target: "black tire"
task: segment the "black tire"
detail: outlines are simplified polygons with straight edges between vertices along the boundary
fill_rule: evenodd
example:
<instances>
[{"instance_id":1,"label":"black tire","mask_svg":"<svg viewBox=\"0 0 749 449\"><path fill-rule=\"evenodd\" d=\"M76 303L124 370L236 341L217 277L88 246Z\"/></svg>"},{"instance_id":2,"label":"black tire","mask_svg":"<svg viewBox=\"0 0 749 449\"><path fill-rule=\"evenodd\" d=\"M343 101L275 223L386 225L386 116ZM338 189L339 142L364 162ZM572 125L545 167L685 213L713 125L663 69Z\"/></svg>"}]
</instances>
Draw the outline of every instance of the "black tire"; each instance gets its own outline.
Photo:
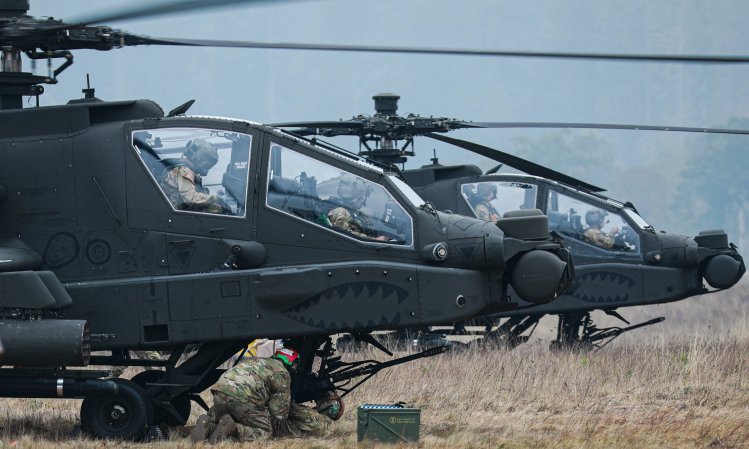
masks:
<instances>
[{"instance_id":1,"label":"black tire","mask_svg":"<svg viewBox=\"0 0 749 449\"><path fill-rule=\"evenodd\" d=\"M144 439L148 425L152 424L153 418L153 408L144 390L134 382L124 379L113 379L119 386L118 392L114 395L88 396L82 401L80 414L82 428L92 436L96 438L140 441Z\"/></svg>"},{"instance_id":2,"label":"black tire","mask_svg":"<svg viewBox=\"0 0 749 449\"><path fill-rule=\"evenodd\" d=\"M191 410L191 403L188 392L173 398L170 402L179 416L178 418L155 402L152 402L149 395L149 400L152 404L154 411L154 424L164 424L172 426L184 425L189 418ZM159 382L166 373L162 370L147 370L133 376L131 380L145 390L147 390L146 383Z\"/></svg>"}]
</instances>

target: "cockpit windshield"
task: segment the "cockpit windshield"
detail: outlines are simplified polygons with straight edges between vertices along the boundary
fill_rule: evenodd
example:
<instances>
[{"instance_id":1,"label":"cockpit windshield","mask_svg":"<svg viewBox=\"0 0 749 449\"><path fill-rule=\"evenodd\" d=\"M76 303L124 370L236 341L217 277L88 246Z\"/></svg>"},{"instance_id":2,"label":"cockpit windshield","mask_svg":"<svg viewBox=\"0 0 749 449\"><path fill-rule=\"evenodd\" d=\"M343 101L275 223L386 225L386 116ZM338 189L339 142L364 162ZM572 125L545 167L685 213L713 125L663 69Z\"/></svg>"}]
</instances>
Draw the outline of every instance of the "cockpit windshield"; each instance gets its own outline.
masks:
<instances>
[{"instance_id":1,"label":"cockpit windshield","mask_svg":"<svg viewBox=\"0 0 749 449\"><path fill-rule=\"evenodd\" d=\"M496 181L488 180L476 183L466 183L461 185L461 193L464 199L470 206L477 218L495 222L507 211L522 209L535 209L537 185L518 182Z\"/></svg>"},{"instance_id":2,"label":"cockpit windshield","mask_svg":"<svg viewBox=\"0 0 749 449\"><path fill-rule=\"evenodd\" d=\"M409 246L413 244L413 219L384 186L363 177L277 144L272 144L270 150L269 172L267 188L267 205L272 208L330 230L364 242ZM410 201L420 202L418 195L404 192Z\"/></svg>"},{"instance_id":3,"label":"cockpit windshield","mask_svg":"<svg viewBox=\"0 0 749 449\"><path fill-rule=\"evenodd\" d=\"M571 196L551 190L549 194L547 215L549 220L549 230L557 232L565 236L579 241L602 250L635 253L640 252L640 236L627 223L628 209L612 210L597 202L575 196Z\"/></svg>"},{"instance_id":4,"label":"cockpit windshield","mask_svg":"<svg viewBox=\"0 0 749 449\"><path fill-rule=\"evenodd\" d=\"M388 175L389 178L406 198L416 207L420 207L426 203L410 186L401 180L396 176L392 175Z\"/></svg>"},{"instance_id":5,"label":"cockpit windshield","mask_svg":"<svg viewBox=\"0 0 749 449\"><path fill-rule=\"evenodd\" d=\"M647 223L638 213L633 210L628 208L622 209L627 216L640 228L644 230L645 229L653 229L652 226Z\"/></svg>"},{"instance_id":6,"label":"cockpit windshield","mask_svg":"<svg viewBox=\"0 0 749 449\"><path fill-rule=\"evenodd\" d=\"M247 134L211 129L174 127L132 132L132 145L143 162L174 209L181 211L216 214L240 217L245 217L251 141L253 137Z\"/></svg>"}]
</instances>

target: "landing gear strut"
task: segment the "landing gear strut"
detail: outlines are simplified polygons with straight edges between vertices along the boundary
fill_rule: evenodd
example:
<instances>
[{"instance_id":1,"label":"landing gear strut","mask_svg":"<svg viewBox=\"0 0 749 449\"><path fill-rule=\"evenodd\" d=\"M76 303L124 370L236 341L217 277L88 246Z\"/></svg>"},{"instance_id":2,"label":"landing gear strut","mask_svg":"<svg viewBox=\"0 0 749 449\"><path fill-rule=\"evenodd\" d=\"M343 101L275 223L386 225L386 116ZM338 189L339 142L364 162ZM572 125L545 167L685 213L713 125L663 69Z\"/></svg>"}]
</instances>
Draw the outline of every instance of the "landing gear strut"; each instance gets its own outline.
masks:
<instances>
[{"instance_id":1,"label":"landing gear strut","mask_svg":"<svg viewBox=\"0 0 749 449\"><path fill-rule=\"evenodd\" d=\"M184 393L176 396L167 402L169 404L159 404L160 406L154 407L154 422L170 425L184 425L189 418L191 410L191 402L189 393ZM161 370L147 370L135 375L131 380L144 390L149 385L163 382L166 376L166 372Z\"/></svg>"},{"instance_id":2,"label":"landing gear strut","mask_svg":"<svg viewBox=\"0 0 749 449\"><path fill-rule=\"evenodd\" d=\"M550 345L551 350L569 349L582 350L600 349L610 343L614 339L625 332L664 321L665 317L658 317L642 323L625 327L615 327L600 328L596 326L588 312L574 312L559 315L557 338ZM604 312L619 319L627 324L631 324L615 311L609 310Z\"/></svg>"},{"instance_id":3,"label":"landing gear strut","mask_svg":"<svg viewBox=\"0 0 749 449\"><path fill-rule=\"evenodd\" d=\"M496 329L486 333L481 341L483 345L487 343L503 346L509 349L513 349L519 345L528 341L539 321L545 315L541 314L530 315L510 318ZM532 329L528 335L520 335L529 329Z\"/></svg>"}]
</instances>

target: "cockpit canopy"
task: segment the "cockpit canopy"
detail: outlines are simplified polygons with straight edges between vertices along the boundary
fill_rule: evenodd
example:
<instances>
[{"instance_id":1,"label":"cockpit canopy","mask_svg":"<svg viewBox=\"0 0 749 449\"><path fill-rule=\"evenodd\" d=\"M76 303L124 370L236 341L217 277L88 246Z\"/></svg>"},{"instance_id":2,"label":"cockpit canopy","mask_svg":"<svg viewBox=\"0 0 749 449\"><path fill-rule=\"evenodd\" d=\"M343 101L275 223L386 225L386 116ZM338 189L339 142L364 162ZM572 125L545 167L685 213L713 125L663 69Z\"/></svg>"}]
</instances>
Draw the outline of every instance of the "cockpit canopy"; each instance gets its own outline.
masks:
<instances>
[{"instance_id":1,"label":"cockpit canopy","mask_svg":"<svg viewBox=\"0 0 749 449\"><path fill-rule=\"evenodd\" d=\"M271 148L268 182L267 206L297 218L302 219L364 242L379 242L389 244L409 246L413 244L413 219L384 186L345 170L274 143Z\"/></svg>"},{"instance_id":2,"label":"cockpit canopy","mask_svg":"<svg viewBox=\"0 0 749 449\"><path fill-rule=\"evenodd\" d=\"M495 222L510 210L542 208L548 216L549 229L589 247L593 251L608 251L625 252L634 254L640 252L640 240L639 231L650 228L648 224L632 209L612 200L592 196L583 192L578 192L543 184L541 192L537 183L502 179L494 180L487 179L476 182L462 183L460 187L462 198L478 218Z\"/></svg>"},{"instance_id":3,"label":"cockpit canopy","mask_svg":"<svg viewBox=\"0 0 749 449\"><path fill-rule=\"evenodd\" d=\"M246 204L250 154L252 135L213 129L174 127L132 132L132 144L164 195L175 210L194 213L210 213L238 217L244 217L246 213Z\"/></svg>"},{"instance_id":4,"label":"cockpit canopy","mask_svg":"<svg viewBox=\"0 0 749 449\"><path fill-rule=\"evenodd\" d=\"M367 244L382 244L412 247L414 243L413 218L407 211L425 203L410 187L398 179L362 162L361 174L334 161L341 156L333 154L318 159L311 154L289 149L276 142L270 143L267 170L265 206L295 218ZM209 128L187 127L167 127L155 129L133 131L131 135L133 149L159 189L164 199L177 214L210 214L238 218L248 218L248 193L250 171L258 175L263 171L250 167L253 138L251 134Z\"/></svg>"}]
</instances>

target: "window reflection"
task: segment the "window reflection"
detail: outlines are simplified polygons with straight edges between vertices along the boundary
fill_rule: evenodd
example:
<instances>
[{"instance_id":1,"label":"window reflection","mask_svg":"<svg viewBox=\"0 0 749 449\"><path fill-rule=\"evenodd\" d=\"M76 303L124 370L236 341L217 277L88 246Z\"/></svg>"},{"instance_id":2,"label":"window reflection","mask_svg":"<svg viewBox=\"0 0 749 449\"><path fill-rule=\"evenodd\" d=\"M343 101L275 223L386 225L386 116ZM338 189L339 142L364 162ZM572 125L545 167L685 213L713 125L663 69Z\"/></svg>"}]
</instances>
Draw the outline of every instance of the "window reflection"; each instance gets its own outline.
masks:
<instances>
[{"instance_id":1,"label":"window reflection","mask_svg":"<svg viewBox=\"0 0 749 449\"><path fill-rule=\"evenodd\" d=\"M401 206L383 186L315 159L303 155L273 143L271 147L270 168L269 172L267 205L273 208L360 240L402 245L411 245L413 241L412 232L412 219Z\"/></svg>"}]
</instances>

